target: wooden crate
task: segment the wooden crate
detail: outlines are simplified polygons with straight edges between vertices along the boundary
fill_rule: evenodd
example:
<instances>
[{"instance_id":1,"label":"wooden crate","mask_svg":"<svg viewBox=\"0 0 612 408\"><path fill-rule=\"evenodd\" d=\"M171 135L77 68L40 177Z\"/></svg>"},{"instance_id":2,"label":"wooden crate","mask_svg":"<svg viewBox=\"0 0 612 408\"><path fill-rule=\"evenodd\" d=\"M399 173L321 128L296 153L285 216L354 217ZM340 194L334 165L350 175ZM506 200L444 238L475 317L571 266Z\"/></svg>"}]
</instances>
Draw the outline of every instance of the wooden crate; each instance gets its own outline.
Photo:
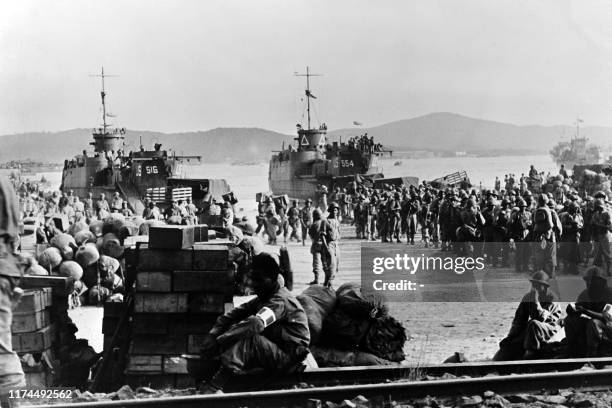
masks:
<instances>
[{"instance_id":1,"label":"wooden crate","mask_svg":"<svg viewBox=\"0 0 612 408\"><path fill-rule=\"evenodd\" d=\"M134 296L134 311L137 313L183 313L188 311L188 299L187 294L183 293L136 293Z\"/></svg>"},{"instance_id":2,"label":"wooden crate","mask_svg":"<svg viewBox=\"0 0 612 408\"><path fill-rule=\"evenodd\" d=\"M187 364L185 359L179 356L163 356L163 372L169 374L188 374L187 368Z\"/></svg>"},{"instance_id":3,"label":"wooden crate","mask_svg":"<svg viewBox=\"0 0 612 408\"><path fill-rule=\"evenodd\" d=\"M142 271L137 274L136 279L136 292L172 292L172 272L168 271L151 271L153 272Z\"/></svg>"},{"instance_id":4,"label":"wooden crate","mask_svg":"<svg viewBox=\"0 0 612 408\"><path fill-rule=\"evenodd\" d=\"M12 346L14 351L19 353L24 352L41 352L51 347L55 332L53 324L32 332L24 333L17 333L12 335Z\"/></svg>"},{"instance_id":5,"label":"wooden crate","mask_svg":"<svg viewBox=\"0 0 612 408\"><path fill-rule=\"evenodd\" d=\"M125 379L125 383L134 389L141 387L149 387L155 389L159 389L169 387L175 387L176 375L169 374L161 375L156 375L126 374Z\"/></svg>"},{"instance_id":6,"label":"wooden crate","mask_svg":"<svg viewBox=\"0 0 612 408\"><path fill-rule=\"evenodd\" d=\"M125 307L123 302L105 302L103 308L104 306L104 316L116 317L120 317L122 315L124 308Z\"/></svg>"},{"instance_id":7,"label":"wooden crate","mask_svg":"<svg viewBox=\"0 0 612 408\"><path fill-rule=\"evenodd\" d=\"M52 292L51 288L46 288L42 289L25 290L17 306L12 313L16 314L24 314L37 312L43 310L52 304Z\"/></svg>"},{"instance_id":8,"label":"wooden crate","mask_svg":"<svg viewBox=\"0 0 612 408\"><path fill-rule=\"evenodd\" d=\"M153 249L143 246L138 250L136 255L137 263L135 266L138 271L162 271L185 270L210 270L223 271L229 269L229 247L225 245L195 244L193 249L175 250L165 250Z\"/></svg>"},{"instance_id":9,"label":"wooden crate","mask_svg":"<svg viewBox=\"0 0 612 408\"><path fill-rule=\"evenodd\" d=\"M217 316L209 316L198 314L183 314L135 313L133 316L132 329L135 334L164 334L168 333L179 334L201 334L208 333L215 323Z\"/></svg>"},{"instance_id":10,"label":"wooden crate","mask_svg":"<svg viewBox=\"0 0 612 408\"><path fill-rule=\"evenodd\" d=\"M189 300L188 309L190 313L214 314L218 315L224 313L225 296L224 294L210 293L189 293Z\"/></svg>"},{"instance_id":11,"label":"wooden crate","mask_svg":"<svg viewBox=\"0 0 612 408\"><path fill-rule=\"evenodd\" d=\"M134 335L130 348L130 355L178 355L186 353L187 343L187 336L174 334L164 334L162 335Z\"/></svg>"},{"instance_id":12,"label":"wooden crate","mask_svg":"<svg viewBox=\"0 0 612 408\"><path fill-rule=\"evenodd\" d=\"M125 373L128 374L148 373L150 374L154 373L161 374L162 372L162 355L129 355L127 361Z\"/></svg>"},{"instance_id":13,"label":"wooden crate","mask_svg":"<svg viewBox=\"0 0 612 408\"><path fill-rule=\"evenodd\" d=\"M194 226L194 241L197 242L207 242L209 239L209 230L208 225L204 224L199 224Z\"/></svg>"},{"instance_id":14,"label":"wooden crate","mask_svg":"<svg viewBox=\"0 0 612 408\"><path fill-rule=\"evenodd\" d=\"M168 318L170 315L170 321L182 315L170 314L171 315L156 313L135 313L132 318L132 330L134 334L163 334L168 333Z\"/></svg>"},{"instance_id":15,"label":"wooden crate","mask_svg":"<svg viewBox=\"0 0 612 408\"><path fill-rule=\"evenodd\" d=\"M174 271L173 274L172 290L176 292L199 292L222 293L233 293L235 276L234 269L223 271L202 271L198 270L186 271Z\"/></svg>"},{"instance_id":16,"label":"wooden crate","mask_svg":"<svg viewBox=\"0 0 612 408\"><path fill-rule=\"evenodd\" d=\"M162 225L160 226L151 226L149 230L149 248L154 249L167 249L171 250L190 249L194 244L194 226L190 225Z\"/></svg>"},{"instance_id":17,"label":"wooden crate","mask_svg":"<svg viewBox=\"0 0 612 408\"><path fill-rule=\"evenodd\" d=\"M48 309L35 312L14 314L12 323L11 328L11 333L20 333L33 332L37 330L41 329L50 324L50 313Z\"/></svg>"}]
</instances>

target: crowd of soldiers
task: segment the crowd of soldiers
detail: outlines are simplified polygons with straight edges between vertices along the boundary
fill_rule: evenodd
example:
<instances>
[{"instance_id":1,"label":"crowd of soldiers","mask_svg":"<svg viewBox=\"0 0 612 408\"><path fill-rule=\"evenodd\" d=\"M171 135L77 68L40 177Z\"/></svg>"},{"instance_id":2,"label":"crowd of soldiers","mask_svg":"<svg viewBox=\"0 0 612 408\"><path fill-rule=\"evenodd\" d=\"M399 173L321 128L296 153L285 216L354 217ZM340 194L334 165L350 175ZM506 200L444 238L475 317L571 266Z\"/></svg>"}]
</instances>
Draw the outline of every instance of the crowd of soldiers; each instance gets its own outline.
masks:
<instances>
[{"instance_id":1,"label":"crowd of soldiers","mask_svg":"<svg viewBox=\"0 0 612 408\"><path fill-rule=\"evenodd\" d=\"M566 182L548 193L533 193L513 175L506 175L504 187L485 190L475 189L465 183L457 187L434 186L424 182L420 185L402 186L384 184L383 188L377 189L353 181L344 188L335 187L331 193L321 185L316 196L318 207L313 206L313 200L308 199L301 208L295 200L290 207L285 200L274 200L271 196L260 202L257 233L267 234L269 244L276 244L279 235L288 240L304 241L312 236L308 233L316 218L323 219L332 203L337 210L336 220L354 225L358 239L415 245L419 234L423 247L433 247L465 256L482 257L492 266L510 266L512 259L517 272L543 270L552 278L559 272L577 274L579 264L587 265L592 259L594 265L601 266L606 273L611 273L610 233L612 226L607 194L601 190L592 196L581 194L571 188L572 180L563 167L560 172ZM533 166L529 177L540 177Z\"/></svg>"}]
</instances>

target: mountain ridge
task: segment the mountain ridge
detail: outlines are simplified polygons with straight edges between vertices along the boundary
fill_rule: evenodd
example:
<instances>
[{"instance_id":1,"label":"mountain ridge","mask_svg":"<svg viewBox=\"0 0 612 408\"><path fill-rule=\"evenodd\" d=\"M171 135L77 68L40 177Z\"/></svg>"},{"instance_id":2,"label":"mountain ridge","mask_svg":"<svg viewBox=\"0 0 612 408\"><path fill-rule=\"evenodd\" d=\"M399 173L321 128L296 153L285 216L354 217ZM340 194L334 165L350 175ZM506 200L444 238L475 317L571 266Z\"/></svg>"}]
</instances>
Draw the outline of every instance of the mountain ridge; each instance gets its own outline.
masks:
<instances>
[{"instance_id":1,"label":"mountain ridge","mask_svg":"<svg viewBox=\"0 0 612 408\"><path fill-rule=\"evenodd\" d=\"M472 152L518 152L531 151L545 154L559 141L568 139L575 131L574 127L561 125L548 126L536 125L518 125L475 118L449 112L435 112L426 115L389 122L381 125L330 130L327 135L330 141L344 140L366 132L384 145L403 150L425 150L437 152L467 151ZM150 148L156 143L162 143L163 148L172 150L178 154L201 155L204 161L215 162L265 161L269 159L272 150L279 150L283 144L287 145L293 142L294 135L288 135L258 127L218 127L208 130L186 131L171 133L142 130L126 130L126 151L139 149L141 135L143 147ZM90 150L91 129L76 128L57 132L28 132L1 136L0 161L29 159L59 162L71 158L85 150ZM606 147L612 142L612 128L599 126L583 127L580 132L590 138L591 142Z\"/></svg>"}]
</instances>

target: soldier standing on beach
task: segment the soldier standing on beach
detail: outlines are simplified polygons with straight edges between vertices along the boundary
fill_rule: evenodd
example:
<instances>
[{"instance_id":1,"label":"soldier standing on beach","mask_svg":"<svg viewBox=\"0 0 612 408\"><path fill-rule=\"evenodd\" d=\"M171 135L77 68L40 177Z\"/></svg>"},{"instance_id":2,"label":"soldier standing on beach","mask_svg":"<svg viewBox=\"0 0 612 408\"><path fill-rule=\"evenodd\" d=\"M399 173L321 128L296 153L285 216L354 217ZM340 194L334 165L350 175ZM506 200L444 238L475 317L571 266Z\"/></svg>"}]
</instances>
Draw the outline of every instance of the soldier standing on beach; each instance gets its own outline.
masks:
<instances>
[{"instance_id":1,"label":"soldier standing on beach","mask_svg":"<svg viewBox=\"0 0 612 408\"><path fill-rule=\"evenodd\" d=\"M23 370L18 355L12 350L11 329L13 315L12 311L18 302L22 291L17 286L22 273L20 264L14 254L15 241L19 235L18 223L19 217L17 197L10 182L3 176L0 180L0 213L4 216L0 217L0 401L4 407L10 390L26 386Z\"/></svg>"},{"instance_id":2,"label":"soldier standing on beach","mask_svg":"<svg viewBox=\"0 0 612 408\"><path fill-rule=\"evenodd\" d=\"M319 239L321 240L322 246L321 258L325 275L324 287L330 287L334 278L338 271L340 256L339 239L340 241L340 226L338 218L340 210L339 206L335 203L331 203L328 208L328 218L322 223L321 230L319 234Z\"/></svg>"}]
</instances>

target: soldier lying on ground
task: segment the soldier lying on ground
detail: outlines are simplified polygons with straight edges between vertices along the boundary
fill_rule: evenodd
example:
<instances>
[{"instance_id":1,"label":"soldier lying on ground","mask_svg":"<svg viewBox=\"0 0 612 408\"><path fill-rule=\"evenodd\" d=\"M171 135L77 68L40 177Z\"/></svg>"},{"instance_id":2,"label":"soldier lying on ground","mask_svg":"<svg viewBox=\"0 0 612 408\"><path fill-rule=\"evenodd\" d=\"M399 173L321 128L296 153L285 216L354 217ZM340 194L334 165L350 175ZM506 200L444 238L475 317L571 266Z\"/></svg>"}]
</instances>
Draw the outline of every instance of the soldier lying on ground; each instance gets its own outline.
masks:
<instances>
[{"instance_id":1,"label":"soldier lying on ground","mask_svg":"<svg viewBox=\"0 0 612 408\"><path fill-rule=\"evenodd\" d=\"M263 369L270 372L285 372L294 369L307 356L310 336L306 314L298 301L285 287L281 287L278 281L280 270L278 263L270 254L263 253L254 257L250 277L250 285L257 297L218 318L214 326L203 342L202 355L207 358L219 358L220 368L208 383L201 383L200 390L204 393L215 393L221 391L226 383L235 375L244 373L254 369Z\"/></svg>"},{"instance_id":2,"label":"soldier lying on ground","mask_svg":"<svg viewBox=\"0 0 612 408\"><path fill-rule=\"evenodd\" d=\"M500 349L495 355L493 359L499 361L536 358L543 345L551 339L560 329L561 309L553 292L549 290L549 277L544 271L537 271L530 279L533 288L522 299L516 311L509 334L500 343Z\"/></svg>"}]
</instances>

